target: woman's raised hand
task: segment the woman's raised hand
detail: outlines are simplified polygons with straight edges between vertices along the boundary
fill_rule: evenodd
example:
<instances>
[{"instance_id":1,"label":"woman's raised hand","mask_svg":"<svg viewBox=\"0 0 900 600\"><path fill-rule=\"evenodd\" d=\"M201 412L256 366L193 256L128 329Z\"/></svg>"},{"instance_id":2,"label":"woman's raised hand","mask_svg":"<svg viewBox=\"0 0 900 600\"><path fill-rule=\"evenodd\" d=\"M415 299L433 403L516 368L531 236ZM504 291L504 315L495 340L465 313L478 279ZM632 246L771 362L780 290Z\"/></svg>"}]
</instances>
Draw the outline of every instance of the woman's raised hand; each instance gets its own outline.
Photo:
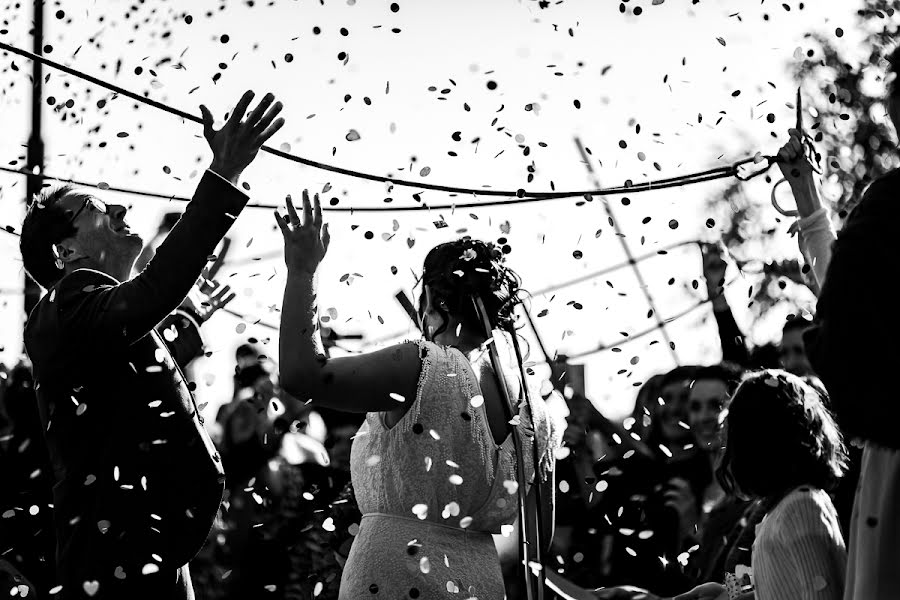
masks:
<instances>
[{"instance_id":1,"label":"woman's raised hand","mask_svg":"<svg viewBox=\"0 0 900 600\"><path fill-rule=\"evenodd\" d=\"M327 223L323 225L322 211L318 193L314 195L313 203L311 205L308 191L304 190L302 194L302 218L297 212L289 195L286 199L287 217L282 216L276 209L275 217L283 235L284 241L285 262L289 272L296 271L313 274L326 253L330 242L330 236Z\"/></svg>"},{"instance_id":2,"label":"woman's raised hand","mask_svg":"<svg viewBox=\"0 0 900 600\"><path fill-rule=\"evenodd\" d=\"M801 180L806 177L810 177L814 170L814 166L811 162L809 153L804 142L803 132L792 128L788 130L789 138L788 142L784 144L778 153L778 164L781 171L785 178L791 183Z\"/></svg>"}]
</instances>

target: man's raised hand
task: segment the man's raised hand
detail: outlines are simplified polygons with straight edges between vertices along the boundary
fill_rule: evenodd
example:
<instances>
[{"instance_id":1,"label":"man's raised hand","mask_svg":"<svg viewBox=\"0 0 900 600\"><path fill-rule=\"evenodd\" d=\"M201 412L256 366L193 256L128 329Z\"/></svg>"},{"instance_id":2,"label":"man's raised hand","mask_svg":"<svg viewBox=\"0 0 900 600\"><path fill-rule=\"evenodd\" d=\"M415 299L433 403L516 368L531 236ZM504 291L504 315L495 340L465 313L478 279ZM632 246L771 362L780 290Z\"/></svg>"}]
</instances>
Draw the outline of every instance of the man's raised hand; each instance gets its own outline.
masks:
<instances>
[{"instance_id":1,"label":"man's raised hand","mask_svg":"<svg viewBox=\"0 0 900 600\"><path fill-rule=\"evenodd\" d=\"M233 112L220 130L213 129L214 118L208 108L204 104L200 106L203 119L204 135L213 153L213 158L210 169L236 185L242 171L252 162L262 145L284 125L284 118L276 118L282 108L282 104L274 101L274 94L267 94L246 118L243 118L254 97L254 92L247 90L238 102Z\"/></svg>"}]
</instances>

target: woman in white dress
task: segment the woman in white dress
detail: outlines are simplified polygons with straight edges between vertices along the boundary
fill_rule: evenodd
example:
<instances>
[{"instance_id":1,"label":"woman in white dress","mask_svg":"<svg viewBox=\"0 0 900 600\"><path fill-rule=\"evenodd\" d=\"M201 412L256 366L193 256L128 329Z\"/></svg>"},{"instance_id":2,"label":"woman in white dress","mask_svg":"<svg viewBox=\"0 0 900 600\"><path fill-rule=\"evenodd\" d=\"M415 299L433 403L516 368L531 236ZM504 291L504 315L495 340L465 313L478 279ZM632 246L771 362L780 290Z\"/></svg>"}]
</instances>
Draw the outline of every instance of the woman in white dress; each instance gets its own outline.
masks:
<instances>
[{"instance_id":1,"label":"woman in white dress","mask_svg":"<svg viewBox=\"0 0 900 600\"><path fill-rule=\"evenodd\" d=\"M313 204L304 191L302 220L288 200L288 216L275 215L284 236L288 278L283 302L280 341L282 387L297 398L339 410L368 413L352 444L351 477L362 519L342 576L340 598L472 598L502 600L505 594L500 564L491 533L507 532L518 516L519 485L525 487L528 503L535 503L535 491L540 488L543 547L550 543L553 519L553 453L566 426L555 423L541 398L527 393L521 359L513 343L513 312L519 289L519 279L506 265L503 253L491 244L466 238L432 248L425 262L419 312L426 338L357 356L327 359L322 355L315 308L315 273L330 240L316 195ZM518 477L515 435L521 440L525 480ZM517 404L506 412L504 386ZM493 335L488 335L480 316L487 319ZM490 344L497 348L497 357L491 357Z\"/></svg>"}]
</instances>

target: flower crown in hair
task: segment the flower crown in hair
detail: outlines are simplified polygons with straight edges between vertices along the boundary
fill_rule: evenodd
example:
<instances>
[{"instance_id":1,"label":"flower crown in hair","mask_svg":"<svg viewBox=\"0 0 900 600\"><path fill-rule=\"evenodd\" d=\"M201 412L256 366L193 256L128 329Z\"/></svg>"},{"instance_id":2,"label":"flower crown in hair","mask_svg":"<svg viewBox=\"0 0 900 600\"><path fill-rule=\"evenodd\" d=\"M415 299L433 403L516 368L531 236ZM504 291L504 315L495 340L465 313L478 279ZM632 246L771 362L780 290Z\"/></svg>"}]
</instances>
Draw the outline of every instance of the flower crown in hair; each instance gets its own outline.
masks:
<instances>
[{"instance_id":1,"label":"flower crown in hair","mask_svg":"<svg viewBox=\"0 0 900 600\"><path fill-rule=\"evenodd\" d=\"M504 257L501 249L491 242L479 242L469 238L465 238L460 241L463 246L463 251L455 261L451 262L449 271L458 277L462 287L468 291L478 290L482 288L487 277L489 284L489 290L494 291L499 290L502 279ZM488 248L487 264L484 263L485 256L480 256L476 248L480 243Z\"/></svg>"}]
</instances>

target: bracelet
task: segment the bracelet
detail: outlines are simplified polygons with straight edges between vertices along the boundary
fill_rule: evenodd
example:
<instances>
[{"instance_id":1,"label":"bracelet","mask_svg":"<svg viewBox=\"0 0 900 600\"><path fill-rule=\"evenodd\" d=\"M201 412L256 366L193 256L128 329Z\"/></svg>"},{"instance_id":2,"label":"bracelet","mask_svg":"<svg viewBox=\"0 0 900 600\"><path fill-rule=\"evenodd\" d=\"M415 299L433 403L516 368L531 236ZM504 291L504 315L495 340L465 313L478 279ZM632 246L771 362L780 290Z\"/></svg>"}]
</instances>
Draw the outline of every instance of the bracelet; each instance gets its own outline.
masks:
<instances>
[{"instance_id":1,"label":"bracelet","mask_svg":"<svg viewBox=\"0 0 900 600\"><path fill-rule=\"evenodd\" d=\"M729 600L736 600L741 593L741 587L735 575L731 573L725 573L725 587Z\"/></svg>"},{"instance_id":2,"label":"bracelet","mask_svg":"<svg viewBox=\"0 0 900 600\"><path fill-rule=\"evenodd\" d=\"M729 572L725 574L725 582L724 584L729 600L736 600L744 594L753 590L753 585L745 586L741 585L740 580L735 574Z\"/></svg>"}]
</instances>

